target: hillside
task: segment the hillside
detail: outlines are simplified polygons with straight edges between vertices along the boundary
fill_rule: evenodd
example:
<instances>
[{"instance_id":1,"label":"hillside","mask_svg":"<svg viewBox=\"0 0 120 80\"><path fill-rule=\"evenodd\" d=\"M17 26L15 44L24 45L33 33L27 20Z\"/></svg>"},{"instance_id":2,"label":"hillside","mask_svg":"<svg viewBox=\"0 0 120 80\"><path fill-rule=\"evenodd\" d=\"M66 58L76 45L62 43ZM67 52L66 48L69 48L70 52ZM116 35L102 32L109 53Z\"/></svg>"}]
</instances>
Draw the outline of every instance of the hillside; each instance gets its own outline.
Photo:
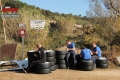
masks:
<instances>
[{"instance_id":1,"label":"hillside","mask_svg":"<svg viewBox=\"0 0 120 80\"><path fill-rule=\"evenodd\" d=\"M3 2L2 0L3 7L8 6L16 7L19 8L19 11L16 13L21 15L20 16L19 18L4 18L6 30L7 38L7 42L8 44L12 43L16 43L16 41L19 45L18 46L18 55L21 51L21 36L19 34L20 27L17 25L21 23L27 24L25 28L27 33L25 36L25 52L29 50L30 50L34 49L37 42L36 41L37 34L35 29L31 29L30 26L30 20L45 20L45 29L43 30L39 30L38 35L38 42L42 43L48 49L55 49L63 46L66 45L66 39L69 37L76 37L83 32L82 29L76 30L77 27L74 25L78 25L83 27L83 25L92 25L84 18L86 17L81 17L80 15L64 14L60 14L56 12L54 13L48 10L41 9L32 5L29 5L18 0L14 1L15 0L4 0ZM1 37L1 43L0 45L3 45L4 40L3 31L2 22L0 19L0 33L3 37Z\"/></svg>"}]
</instances>

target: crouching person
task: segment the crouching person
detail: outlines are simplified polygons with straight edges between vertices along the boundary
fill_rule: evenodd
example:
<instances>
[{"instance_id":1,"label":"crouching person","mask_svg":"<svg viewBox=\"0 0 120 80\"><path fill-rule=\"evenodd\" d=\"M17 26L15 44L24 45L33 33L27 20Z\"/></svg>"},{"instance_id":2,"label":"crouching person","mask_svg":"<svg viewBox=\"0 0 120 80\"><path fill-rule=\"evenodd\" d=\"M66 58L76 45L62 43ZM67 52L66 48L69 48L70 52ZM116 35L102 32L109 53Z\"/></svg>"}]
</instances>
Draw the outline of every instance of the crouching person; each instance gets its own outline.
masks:
<instances>
[{"instance_id":1,"label":"crouching person","mask_svg":"<svg viewBox=\"0 0 120 80\"><path fill-rule=\"evenodd\" d=\"M31 66L28 66L27 72L29 72L31 68L35 66L39 63L45 63L46 61L46 56L45 51L46 49L41 45L43 44L38 44L36 45L37 49L36 49L33 57L37 58L36 59L35 61L31 61L33 62L29 65Z\"/></svg>"}]
</instances>

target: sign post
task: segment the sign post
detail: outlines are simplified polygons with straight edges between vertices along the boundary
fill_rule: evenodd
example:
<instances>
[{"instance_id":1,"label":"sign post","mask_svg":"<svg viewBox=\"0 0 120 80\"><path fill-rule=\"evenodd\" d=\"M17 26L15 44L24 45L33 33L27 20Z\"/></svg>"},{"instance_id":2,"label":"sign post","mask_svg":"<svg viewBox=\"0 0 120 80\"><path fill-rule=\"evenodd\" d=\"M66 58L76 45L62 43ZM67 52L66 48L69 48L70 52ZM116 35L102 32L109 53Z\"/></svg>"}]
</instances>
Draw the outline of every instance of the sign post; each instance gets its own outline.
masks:
<instances>
[{"instance_id":1,"label":"sign post","mask_svg":"<svg viewBox=\"0 0 120 80\"><path fill-rule=\"evenodd\" d=\"M23 26L22 27L22 29L21 28L19 32L22 38L22 59L24 59L24 35L26 34L26 30L24 29L23 28L24 27L26 26L20 25L19 23L19 27Z\"/></svg>"},{"instance_id":2,"label":"sign post","mask_svg":"<svg viewBox=\"0 0 120 80\"><path fill-rule=\"evenodd\" d=\"M37 37L36 41L37 40L38 43L38 31L40 29L44 29L45 25L45 20L30 20L30 27L36 29L37 35L36 39Z\"/></svg>"}]
</instances>

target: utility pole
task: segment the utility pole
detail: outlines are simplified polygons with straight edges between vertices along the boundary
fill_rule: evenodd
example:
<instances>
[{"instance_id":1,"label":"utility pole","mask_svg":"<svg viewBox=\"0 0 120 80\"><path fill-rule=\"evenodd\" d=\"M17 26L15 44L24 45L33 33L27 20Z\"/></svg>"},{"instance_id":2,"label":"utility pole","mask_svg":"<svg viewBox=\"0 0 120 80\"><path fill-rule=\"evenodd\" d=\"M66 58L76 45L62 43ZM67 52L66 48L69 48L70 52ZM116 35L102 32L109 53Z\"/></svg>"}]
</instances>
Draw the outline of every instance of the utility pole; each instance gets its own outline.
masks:
<instances>
[{"instance_id":1,"label":"utility pole","mask_svg":"<svg viewBox=\"0 0 120 80\"><path fill-rule=\"evenodd\" d=\"M2 19L2 25L4 30L4 34L5 44L7 44L6 33L5 22L3 18ZM2 14L3 14L2 9L2 1L0 0L1 13Z\"/></svg>"}]
</instances>

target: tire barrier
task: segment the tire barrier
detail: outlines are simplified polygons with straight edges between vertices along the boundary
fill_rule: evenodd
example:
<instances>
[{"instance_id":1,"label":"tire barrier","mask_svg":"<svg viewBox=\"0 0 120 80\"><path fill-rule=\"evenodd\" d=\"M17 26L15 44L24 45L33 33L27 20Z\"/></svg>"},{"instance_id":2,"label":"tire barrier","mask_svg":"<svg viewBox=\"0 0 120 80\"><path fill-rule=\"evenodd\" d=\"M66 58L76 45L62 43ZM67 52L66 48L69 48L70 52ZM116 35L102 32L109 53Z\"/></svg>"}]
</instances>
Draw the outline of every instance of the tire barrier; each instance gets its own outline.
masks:
<instances>
[{"instance_id":1,"label":"tire barrier","mask_svg":"<svg viewBox=\"0 0 120 80\"><path fill-rule=\"evenodd\" d=\"M51 71L55 71L56 69L56 60L55 55L56 55L54 50L46 50L46 61L49 62L50 62L50 67Z\"/></svg>"},{"instance_id":2,"label":"tire barrier","mask_svg":"<svg viewBox=\"0 0 120 80\"><path fill-rule=\"evenodd\" d=\"M55 56L55 51L53 50L46 50L46 55L47 57L51 57Z\"/></svg>"},{"instance_id":3,"label":"tire barrier","mask_svg":"<svg viewBox=\"0 0 120 80\"><path fill-rule=\"evenodd\" d=\"M46 60L48 62L56 61L55 60L55 56L51 57L47 57Z\"/></svg>"},{"instance_id":4,"label":"tire barrier","mask_svg":"<svg viewBox=\"0 0 120 80\"><path fill-rule=\"evenodd\" d=\"M65 60L66 52L65 50L56 50L56 62L59 69L66 69L67 68L66 63L66 58Z\"/></svg>"},{"instance_id":5,"label":"tire barrier","mask_svg":"<svg viewBox=\"0 0 120 80\"><path fill-rule=\"evenodd\" d=\"M51 73L51 69L40 69L42 70L37 70L37 73L40 74L47 74Z\"/></svg>"},{"instance_id":6,"label":"tire barrier","mask_svg":"<svg viewBox=\"0 0 120 80\"><path fill-rule=\"evenodd\" d=\"M90 71L94 70L94 66L83 66L82 65L81 70L86 71Z\"/></svg>"},{"instance_id":7,"label":"tire barrier","mask_svg":"<svg viewBox=\"0 0 120 80\"><path fill-rule=\"evenodd\" d=\"M40 74L47 74L51 73L50 62L47 62L43 63L38 63L37 66L37 73Z\"/></svg>"},{"instance_id":8,"label":"tire barrier","mask_svg":"<svg viewBox=\"0 0 120 80\"><path fill-rule=\"evenodd\" d=\"M57 58L55 59L60 60L65 60L65 56L67 55L59 55L55 57Z\"/></svg>"},{"instance_id":9,"label":"tire barrier","mask_svg":"<svg viewBox=\"0 0 120 80\"><path fill-rule=\"evenodd\" d=\"M52 61L51 63L50 61L50 66L54 66L56 63L56 61Z\"/></svg>"},{"instance_id":10,"label":"tire barrier","mask_svg":"<svg viewBox=\"0 0 120 80\"><path fill-rule=\"evenodd\" d=\"M108 68L108 60L105 58L100 58L96 60L96 67L99 68Z\"/></svg>"},{"instance_id":11,"label":"tire barrier","mask_svg":"<svg viewBox=\"0 0 120 80\"><path fill-rule=\"evenodd\" d=\"M94 65L93 60L81 60L80 63L80 69L86 71L90 71L94 70Z\"/></svg>"},{"instance_id":12,"label":"tire barrier","mask_svg":"<svg viewBox=\"0 0 120 80\"><path fill-rule=\"evenodd\" d=\"M80 64L84 66L93 66L94 64L92 60L81 60L81 63Z\"/></svg>"},{"instance_id":13,"label":"tire barrier","mask_svg":"<svg viewBox=\"0 0 120 80\"><path fill-rule=\"evenodd\" d=\"M57 64L66 64L66 61L64 60L57 60Z\"/></svg>"},{"instance_id":14,"label":"tire barrier","mask_svg":"<svg viewBox=\"0 0 120 80\"><path fill-rule=\"evenodd\" d=\"M58 64L58 68L61 69L66 69L67 68L66 64Z\"/></svg>"},{"instance_id":15,"label":"tire barrier","mask_svg":"<svg viewBox=\"0 0 120 80\"><path fill-rule=\"evenodd\" d=\"M56 50L56 54L59 55L66 55L66 51L64 50Z\"/></svg>"},{"instance_id":16,"label":"tire barrier","mask_svg":"<svg viewBox=\"0 0 120 80\"><path fill-rule=\"evenodd\" d=\"M50 67L51 71L55 71L56 69L56 65L52 66L51 69Z\"/></svg>"}]
</instances>

